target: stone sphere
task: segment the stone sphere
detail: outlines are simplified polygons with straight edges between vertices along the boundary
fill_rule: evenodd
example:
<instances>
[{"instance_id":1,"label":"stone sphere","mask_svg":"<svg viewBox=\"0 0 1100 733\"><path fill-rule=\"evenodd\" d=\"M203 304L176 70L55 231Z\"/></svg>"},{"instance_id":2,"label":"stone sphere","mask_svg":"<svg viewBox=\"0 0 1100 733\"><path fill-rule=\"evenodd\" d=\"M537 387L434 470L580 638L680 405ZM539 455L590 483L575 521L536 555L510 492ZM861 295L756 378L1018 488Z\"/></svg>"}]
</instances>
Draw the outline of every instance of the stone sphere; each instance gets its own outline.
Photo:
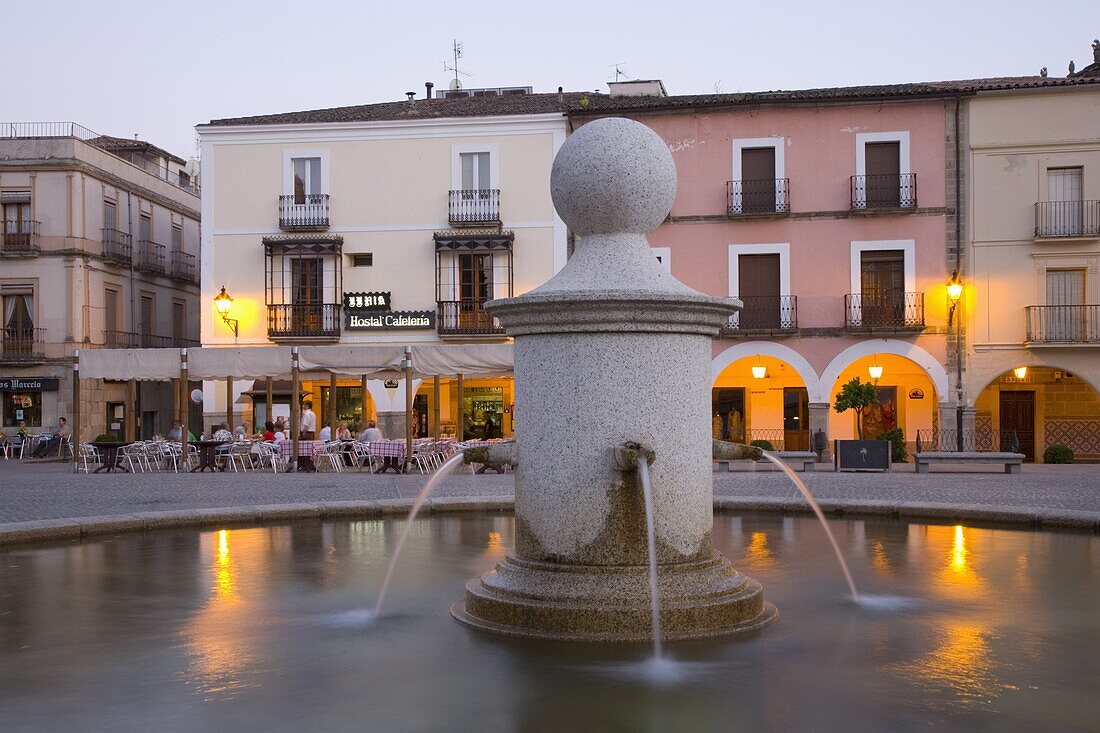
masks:
<instances>
[{"instance_id":1,"label":"stone sphere","mask_svg":"<svg viewBox=\"0 0 1100 733\"><path fill-rule=\"evenodd\" d=\"M668 147L659 135L643 124L624 118L604 118L584 125L566 140L555 157L551 174L551 194L556 209L564 222L578 235L624 232L645 234L655 229L665 218L671 209L676 191L676 168Z\"/></svg>"}]
</instances>

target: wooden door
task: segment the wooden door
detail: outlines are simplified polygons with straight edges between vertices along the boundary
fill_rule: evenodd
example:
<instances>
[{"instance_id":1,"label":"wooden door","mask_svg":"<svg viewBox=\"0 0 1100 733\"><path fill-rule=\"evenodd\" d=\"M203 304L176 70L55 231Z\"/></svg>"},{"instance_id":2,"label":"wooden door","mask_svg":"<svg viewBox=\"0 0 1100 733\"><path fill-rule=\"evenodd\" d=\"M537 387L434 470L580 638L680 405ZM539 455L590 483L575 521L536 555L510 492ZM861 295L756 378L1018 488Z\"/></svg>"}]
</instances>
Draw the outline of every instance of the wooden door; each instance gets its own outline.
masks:
<instances>
[{"instance_id":1,"label":"wooden door","mask_svg":"<svg viewBox=\"0 0 1100 733\"><path fill-rule=\"evenodd\" d=\"M896 327L904 324L905 319L904 264L904 250L874 250L861 252L861 289L860 316L862 325L866 327Z\"/></svg>"},{"instance_id":2,"label":"wooden door","mask_svg":"<svg viewBox=\"0 0 1100 733\"><path fill-rule=\"evenodd\" d=\"M776 205L775 149L771 147L764 148L750 148L742 150L741 186L742 208L743 213L754 213L775 212Z\"/></svg>"},{"instance_id":3,"label":"wooden door","mask_svg":"<svg viewBox=\"0 0 1100 733\"><path fill-rule=\"evenodd\" d=\"M1013 432L1019 442L1020 452L1024 454L1026 462L1035 462L1035 393L1031 391L1000 390L1000 420L1001 450L1008 451L1011 445Z\"/></svg>"},{"instance_id":4,"label":"wooden door","mask_svg":"<svg viewBox=\"0 0 1100 733\"><path fill-rule=\"evenodd\" d=\"M293 292L293 307L291 313L291 325L294 330L316 331L322 327L322 261L318 258L296 258L291 261Z\"/></svg>"},{"instance_id":5,"label":"wooden door","mask_svg":"<svg viewBox=\"0 0 1100 733\"><path fill-rule=\"evenodd\" d=\"M900 143L894 142L867 143L865 147L865 166L866 180L865 193L867 206L888 208L900 206Z\"/></svg>"},{"instance_id":6,"label":"wooden door","mask_svg":"<svg viewBox=\"0 0 1100 733\"><path fill-rule=\"evenodd\" d=\"M781 279L780 254L738 255L738 285L740 292L737 296L743 301L744 307L738 317L739 327L743 329L775 329L780 327L780 287Z\"/></svg>"}]
</instances>

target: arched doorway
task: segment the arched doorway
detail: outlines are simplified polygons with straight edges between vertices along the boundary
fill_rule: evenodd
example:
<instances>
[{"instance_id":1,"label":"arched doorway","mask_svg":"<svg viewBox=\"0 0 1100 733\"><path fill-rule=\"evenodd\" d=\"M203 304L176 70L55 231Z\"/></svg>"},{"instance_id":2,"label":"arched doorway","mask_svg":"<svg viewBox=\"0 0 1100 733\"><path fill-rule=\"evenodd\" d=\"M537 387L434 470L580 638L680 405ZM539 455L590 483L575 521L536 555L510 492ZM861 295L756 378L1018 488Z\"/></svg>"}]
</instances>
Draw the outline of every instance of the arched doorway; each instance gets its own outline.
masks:
<instances>
[{"instance_id":1,"label":"arched doorway","mask_svg":"<svg viewBox=\"0 0 1100 733\"><path fill-rule=\"evenodd\" d=\"M715 375L712 387L711 417L712 437L742 443L765 441L775 450L809 450L809 420L810 386L816 386L816 375L807 363L802 367L809 370L809 385L800 369L785 359L772 355L781 351L772 344L757 353L750 348L751 344L742 344L724 352L715 359L715 366L722 365ZM790 352L792 361L804 361L794 352ZM727 352L737 349L732 355Z\"/></svg>"},{"instance_id":2,"label":"arched doorway","mask_svg":"<svg viewBox=\"0 0 1100 733\"><path fill-rule=\"evenodd\" d=\"M993 450L1008 450L1016 444L1029 462L1041 462L1046 449L1054 445L1065 445L1073 451L1075 460L1100 460L1100 396L1088 382L1071 371L1049 366L1029 366L1021 370L1009 370L997 376L984 387L975 401L975 439L981 447Z\"/></svg>"}]
</instances>

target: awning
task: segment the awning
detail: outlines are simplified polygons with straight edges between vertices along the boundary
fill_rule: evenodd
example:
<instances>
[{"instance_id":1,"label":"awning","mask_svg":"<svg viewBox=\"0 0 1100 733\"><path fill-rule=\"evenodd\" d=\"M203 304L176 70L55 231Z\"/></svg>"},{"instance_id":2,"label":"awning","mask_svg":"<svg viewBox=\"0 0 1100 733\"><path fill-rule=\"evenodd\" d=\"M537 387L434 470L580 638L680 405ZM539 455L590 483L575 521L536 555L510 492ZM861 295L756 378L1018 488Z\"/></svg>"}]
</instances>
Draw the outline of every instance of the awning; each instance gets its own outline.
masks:
<instances>
[{"instance_id":1,"label":"awning","mask_svg":"<svg viewBox=\"0 0 1100 733\"><path fill-rule=\"evenodd\" d=\"M262 238L262 243L269 254L312 255L339 255L342 249L343 239L341 235L320 234L318 235L281 236L266 236Z\"/></svg>"},{"instance_id":2,"label":"awning","mask_svg":"<svg viewBox=\"0 0 1100 733\"><path fill-rule=\"evenodd\" d=\"M99 378L111 380L124 380L135 379L145 381L164 381L179 377L179 349L81 349L80 354L80 373L82 378Z\"/></svg>"},{"instance_id":3,"label":"awning","mask_svg":"<svg viewBox=\"0 0 1100 733\"><path fill-rule=\"evenodd\" d=\"M236 404L247 404L251 402L262 403L266 401L266 384L257 379L252 388L241 393L235 401ZM272 397L274 401L286 403L290 401L293 391L292 380L272 380ZM309 393L299 388L299 400Z\"/></svg>"},{"instance_id":4,"label":"awning","mask_svg":"<svg viewBox=\"0 0 1100 733\"><path fill-rule=\"evenodd\" d=\"M513 231L506 230L502 231L492 230L454 230L450 231L438 231L433 234L436 251L457 251L461 252L476 251L511 250L514 239Z\"/></svg>"}]
</instances>

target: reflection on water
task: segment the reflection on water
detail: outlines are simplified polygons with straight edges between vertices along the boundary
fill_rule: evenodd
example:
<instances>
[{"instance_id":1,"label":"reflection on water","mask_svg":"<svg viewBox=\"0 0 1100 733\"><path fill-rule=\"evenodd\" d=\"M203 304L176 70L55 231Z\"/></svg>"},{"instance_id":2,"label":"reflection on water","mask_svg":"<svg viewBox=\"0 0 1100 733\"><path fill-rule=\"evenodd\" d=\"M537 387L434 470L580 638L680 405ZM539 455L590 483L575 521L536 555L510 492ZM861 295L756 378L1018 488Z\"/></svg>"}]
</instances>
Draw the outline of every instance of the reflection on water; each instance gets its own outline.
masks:
<instances>
[{"instance_id":1,"label":"reflection on water","mask_svg":"<svg viewBox=\"0 0 1100 733\"><path fill-rule=\"evenodd\" d=\"M512 517L491 515L418 519L393 581L391 614L374 621L362 611L371 605L403 519L158 534L56 548L0 552L0 671L19 670L0 686L0 731L77 730L548 730L816 730L827 719L835 730L996 729L1087 729L1097 718L1094 649L1100 647L1100 541L1094 536L879 522L833 522L833 529L869 599L915 599L915 603L857 606L835 600L843 587L827 542L812 517L717 516L712 541L743 570L760 580L782 616L763 632L729 640L670 644L669 657L684 668L703 672L659 683L632 671L648 656L645 647L549 644L487 637L454 623L446 614L469 578L490 568L514 545Z\"/></svg>"}]
</instances>

